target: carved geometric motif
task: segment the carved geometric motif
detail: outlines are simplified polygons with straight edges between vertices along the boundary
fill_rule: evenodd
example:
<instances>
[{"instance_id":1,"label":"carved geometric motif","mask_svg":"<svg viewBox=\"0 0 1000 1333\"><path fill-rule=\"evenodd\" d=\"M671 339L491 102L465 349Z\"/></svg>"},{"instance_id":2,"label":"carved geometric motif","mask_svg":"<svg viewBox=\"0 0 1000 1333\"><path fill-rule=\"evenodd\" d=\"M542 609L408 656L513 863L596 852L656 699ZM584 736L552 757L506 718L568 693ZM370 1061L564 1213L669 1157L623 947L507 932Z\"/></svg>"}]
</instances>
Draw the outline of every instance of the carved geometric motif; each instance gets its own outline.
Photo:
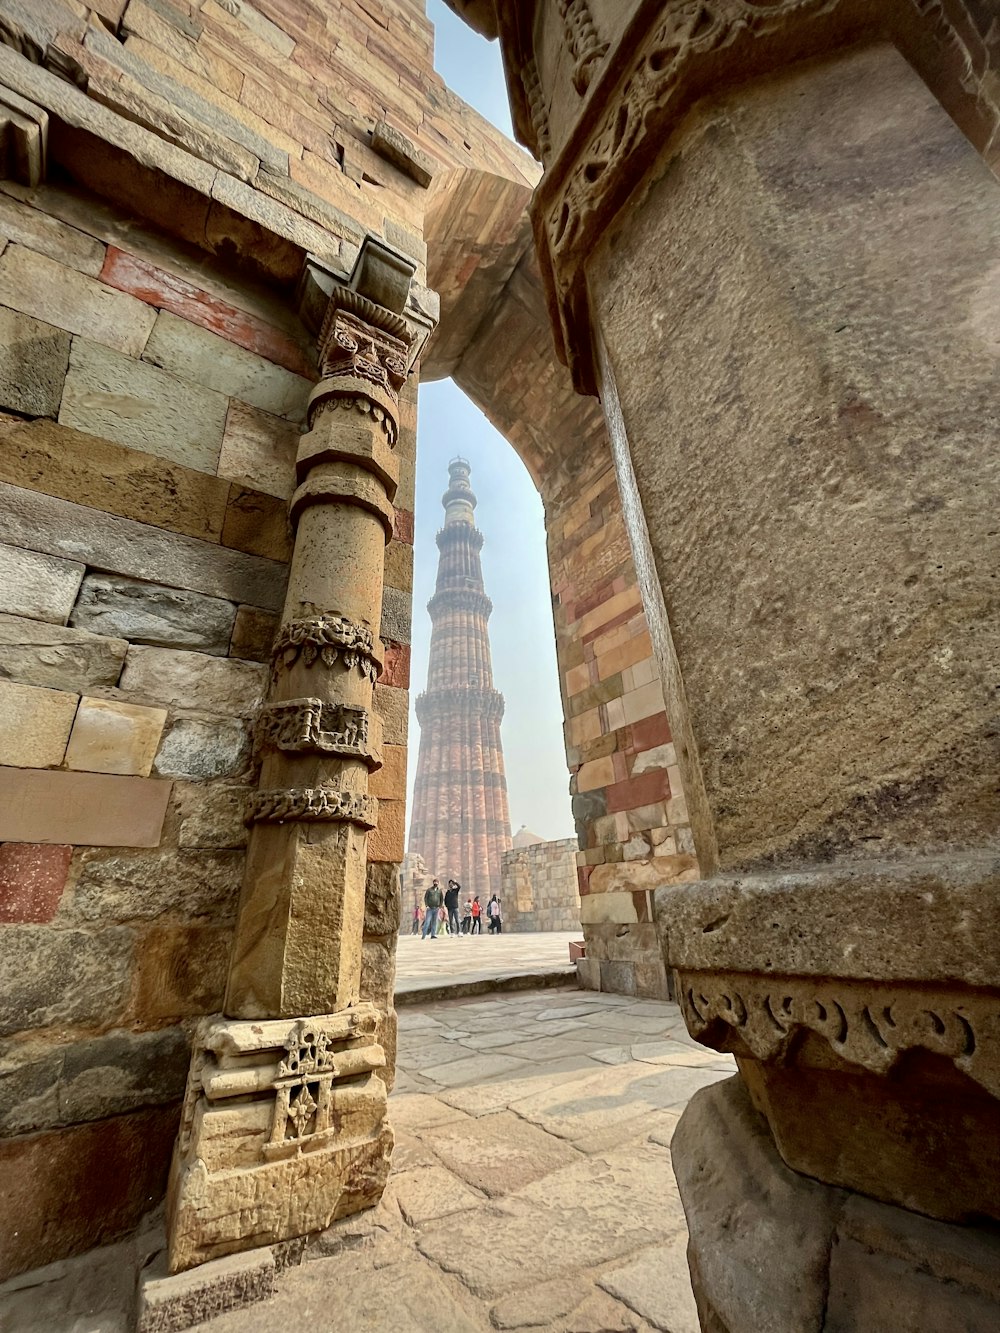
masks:
<instances>
[{"instance_id":1,"label":"carved geometric motif","mask_svg":"<svg viewBox=\"0 0 1000 1333\"><path fill-rule=\"evenodd\" d=\"M266 822L281 823L287 821L318 822L350 822L368 830L377 826L378 799L364 794L341 790L331 783L311 788L288 788L257 791L251 795L246 820L248 824Z\"/></svg>"}]
</instances>

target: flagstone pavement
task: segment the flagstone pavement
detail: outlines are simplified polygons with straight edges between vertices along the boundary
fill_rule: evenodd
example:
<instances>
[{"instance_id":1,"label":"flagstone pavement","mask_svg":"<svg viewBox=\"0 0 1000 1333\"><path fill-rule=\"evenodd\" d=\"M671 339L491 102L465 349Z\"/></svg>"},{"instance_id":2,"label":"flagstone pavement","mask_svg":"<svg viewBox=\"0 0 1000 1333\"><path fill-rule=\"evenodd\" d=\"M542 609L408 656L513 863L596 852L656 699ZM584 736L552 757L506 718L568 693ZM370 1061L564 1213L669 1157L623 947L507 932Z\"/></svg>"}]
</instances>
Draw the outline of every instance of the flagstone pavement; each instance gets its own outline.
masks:
<instances>
[{"instance_id":1,"label":"flagstone pavement","mask_svg":"<svg viewBox=\"0 0 1000 1333\"><path fill-rule=\"evenodd\" d=\"M676 1005L573 990L546 990L442 1001L401 1009L397 1083L389 1107L397 1138L392 1173L382 1204L365 1215L339 1223L312 1244L302 1265L284 1271L270 1300L201 1324L204 1333L264 1333L279 1327L308 1328L311 1333L482 1333L488 1330L541 1329L569 1333L697 1333L698 1324L685 1261L686 1227L670 1163L670 1135L687 1101L699 1088L735 1072L735 1063L690 1041Z\"/></svg>"},{"instance_id":2,"label":"flagstone pavement","mask_svg":"<svg viewBox=\"0 0 1000 1333\"><path fill-rule=\"evenodd\" d=\"M568 946L571 941L582 940L582 929L569 932L533 932L450 937L442 936L427 940L408 935L398 938L396 959L396 994L426 991L449 985L496 981L514 975L564 972L571 982L576 968L569 960Z\"/></svg>"}]
</instances>

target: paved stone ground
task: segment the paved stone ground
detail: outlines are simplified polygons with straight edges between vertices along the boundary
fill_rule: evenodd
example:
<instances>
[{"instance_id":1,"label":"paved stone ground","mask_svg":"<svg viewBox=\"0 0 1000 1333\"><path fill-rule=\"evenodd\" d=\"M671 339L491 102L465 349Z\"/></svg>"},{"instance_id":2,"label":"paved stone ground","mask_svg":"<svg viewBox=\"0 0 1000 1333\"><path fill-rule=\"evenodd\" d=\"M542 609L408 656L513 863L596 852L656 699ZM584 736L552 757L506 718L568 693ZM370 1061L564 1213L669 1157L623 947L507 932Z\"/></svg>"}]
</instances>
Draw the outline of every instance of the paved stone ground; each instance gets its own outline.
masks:
<instances>
[{"instance_id":1,"label":"paved stone ground","mask_svg":"<svg viewBox=\"0 0 1000 1333\"><path fill-rule=\"evenodd\" d=\"M400 936L397 951L396 994L430 990L442 985L490 980L517 974L564 971L571 976L576 970L569 961L568 946L571 941L582 940L582 929L571 932L521 933L449 937L445 936L426 940L412 936Z\"/></svg>"},{"instance_id":2,"label":"paved stone ground","mask_svg":"<svg viewBox=\"0 0 1000 1333\"><path fill-rule=\"evenodd\" d=\"M685 1262L686 1228L671 1168L669 1146L674 1125L693 1091L734 1071L734 1063L690 1042L676 1005L580 991L535 991L439 1002L400 1011L399 1077L389 1107L397 1138L393 1172L382 1205L361 1219L350 1219L327 1232L300 1267L286 1270L272 1299L201 1325L205 1333L268 1333L276 1327L308 1328L317 1333L474 1333L535 1328L562 1333L698 1333Z\"/></svg>"},{"instance_id":3,"label":"paved stone ground","mask_svg":"<svg viewBox=\"0 0 1000 1333\"><path fill-rule=\"evenodd\" d=\"M686 1228L670 1163L670 1137L685 1103L698 1088L734 1072L734 1063L691 1042L675 1005L561 988L513 992L415 1005L401 1010L397 1085L389 1104L397 1139L392 1174L380 1207L336 1225L312 1243L302 1264L281 1274L273 1298L200 1325L204 1333L272 1333L275 1328L309 1329L309 1333L474 1333L536 1329L567 1333L698 1333L685 1256ZM14 1333L129 1333L136 1274L163 1244L160 1220L155 1218L125 1242L26 1275L0 1287L0 1331Z\"/></svg>"}]
</instances>

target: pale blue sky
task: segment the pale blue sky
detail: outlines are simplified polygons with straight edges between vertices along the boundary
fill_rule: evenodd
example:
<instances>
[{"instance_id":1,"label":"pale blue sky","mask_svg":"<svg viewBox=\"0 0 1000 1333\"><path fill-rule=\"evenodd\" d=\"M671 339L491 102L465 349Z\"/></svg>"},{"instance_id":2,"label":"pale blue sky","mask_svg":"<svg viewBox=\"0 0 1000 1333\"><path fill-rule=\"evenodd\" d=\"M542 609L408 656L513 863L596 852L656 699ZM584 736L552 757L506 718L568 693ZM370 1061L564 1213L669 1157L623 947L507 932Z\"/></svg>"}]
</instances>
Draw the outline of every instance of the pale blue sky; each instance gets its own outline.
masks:
<instances>
[{"instance_id":1,"label":"pale blue sky","mask_svg":"<svg viewBox=\"0 0 1000 1333\"><path fill-rule=\"evenodd\" d=\"M459 452L472 463L471 483L478 498L477 523L485 538L482 560L486 590L494 605L490 631L495 682L507 701L502 731L513 833L524 823L546 840L573 836L546 559L542 501L514 450L450 380L420 386L416 488L414 607L411 701L425 687L431 626L425 603L433 593L438 553L434 538L445 517L439 500L447 486L447 462ZM499 48L474 34L439 0L427 0L427 12L436 29L435 65L448 85L507 134L511 131ZM420 732L411 704L409 786L410 810Z\"/></svg>"}]
</instances>

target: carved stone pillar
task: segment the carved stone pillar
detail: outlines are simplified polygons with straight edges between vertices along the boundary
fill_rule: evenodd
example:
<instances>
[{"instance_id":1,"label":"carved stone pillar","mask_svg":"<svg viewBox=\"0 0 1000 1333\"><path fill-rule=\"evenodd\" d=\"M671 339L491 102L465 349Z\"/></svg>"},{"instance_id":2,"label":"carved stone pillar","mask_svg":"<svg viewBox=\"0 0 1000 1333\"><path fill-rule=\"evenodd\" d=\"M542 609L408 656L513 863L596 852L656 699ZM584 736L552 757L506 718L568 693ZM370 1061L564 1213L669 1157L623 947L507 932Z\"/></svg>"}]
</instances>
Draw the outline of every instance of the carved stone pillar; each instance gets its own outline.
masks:
<instances>
[{"instance_id":1,"label":"carved stone pillar","mask_svg":"<svg viewBox=\"0 0 1000 1333\"><path fill-rule=\"evenodd\" d=\"M1000 1305L989 1271L1000 1250L984 1219L1000 1220L1000 877L996 668L998 657L996 256L1000 247L1000 192L990 171L1000 126L994 8L960 0L719 0L622 3L606 53L592 60L583 97L563 0L494 5L521 136L541 148L538 108L547 105L546 172L531 205L558 338L579 388L601 396L705 881L657 890L657 925L692 1034L737 1056L744 1089L710 1089L691 1102L674 1141L704 1327L736 1333L889 1327L874 1314L902 1296L930 1216L985 1293L973 1318L955 1298L946 1269L928 1261L926 1323L899 1314L893 1328L996 1328ZM713 1123L725 1113L728 1134L750 1139L765 1129L793 1183L811 1176L832 1219L815 1248L782 1244L776 1275L754 1247L761 1232L796 1236L794 1188L765 1190L744 1210L712 1165ZM881 1202L879 1242L859 1242L855 1194ZM785 1318L772 1318L777 1278L807 1300Z\"/></svg>"},{"instance_id":2,"label":"carved stone pillar","mask_svg":"<svg viewBox=\"0 0 1000 1333\"><path fill-rule=\"evenodd\" d=\"M204 1020L197 1034L168 1201L171 1271L235 1251L322 1229L336 1218L378 1202L388 1171L393 1137L386 1118L385 1054L377 1039L378 1012L359 1000L368 831L378 823L377 801L367 793L368 775L381 765L381 721L372 711L373 686L380 670L379 638L385 545L391 535L397 479L398 393L408 375L412 337L403 316L346 286L333 290L319 336L320 381L311 395L290 508L295 540L282 623L274 645L270 691L254 729L261 776L246 818L251 830L226 996L226 1017ZM394 291L401 311L407 283L367 283L378 295ZM379 258L367 249L355 273L378 277Z\"/></svg>"}]
</instances>

